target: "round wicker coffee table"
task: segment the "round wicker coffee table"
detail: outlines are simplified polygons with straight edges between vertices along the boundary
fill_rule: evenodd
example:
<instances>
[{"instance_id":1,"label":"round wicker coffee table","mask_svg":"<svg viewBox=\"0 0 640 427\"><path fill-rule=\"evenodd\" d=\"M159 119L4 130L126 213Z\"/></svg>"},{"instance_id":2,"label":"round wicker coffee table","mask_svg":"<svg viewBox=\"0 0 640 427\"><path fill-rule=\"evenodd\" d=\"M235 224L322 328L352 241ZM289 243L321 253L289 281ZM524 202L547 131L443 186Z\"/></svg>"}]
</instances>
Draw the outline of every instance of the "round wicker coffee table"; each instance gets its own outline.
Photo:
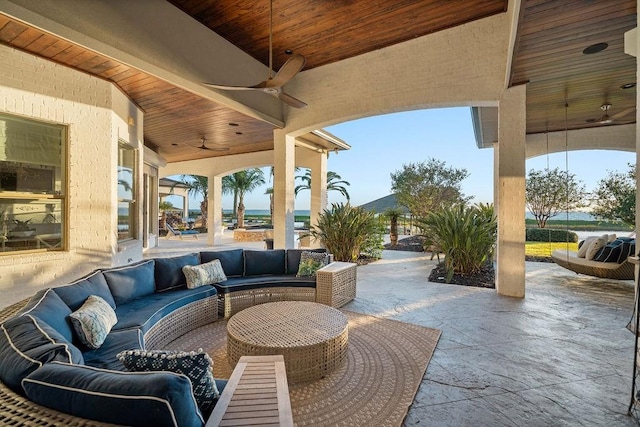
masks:
<instances>
[{"instance_id":1,"label":"round wicker coffee table","mask_svg":"<svg viewBox=\"0 0 640 427\"><path fill-rule=\"evenodd\" d=\"M313 380L321 378L342 364L346 360L348 339L348 324L347 317L337 309L322 304L311 302L286 301L261 304L245 309L231 317L227 326L227 353L229 362L233 368L242 355L272 355L283 354L289 383Z\"/></svg>"}]
</instances>

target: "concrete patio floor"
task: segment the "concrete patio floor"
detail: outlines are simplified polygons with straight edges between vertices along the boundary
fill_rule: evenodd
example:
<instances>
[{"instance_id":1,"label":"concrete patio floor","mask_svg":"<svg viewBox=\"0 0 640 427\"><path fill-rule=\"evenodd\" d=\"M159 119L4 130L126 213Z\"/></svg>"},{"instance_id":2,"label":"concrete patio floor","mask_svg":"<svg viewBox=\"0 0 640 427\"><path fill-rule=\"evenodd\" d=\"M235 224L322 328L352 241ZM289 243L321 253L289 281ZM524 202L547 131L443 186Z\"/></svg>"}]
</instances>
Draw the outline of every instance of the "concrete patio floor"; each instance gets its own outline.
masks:
<instances>
[{"instance_id":1,"label":"concrete patio floor","mask_svg":"<svg viewBox=\"0 0 640 427\"><path fill-rule=\"evenodd\" d=\"M631 391L634 337L625 327L632 314L634 290L632 281L613 281L581 276L550 263L526 263L526 298L520 299L498 296L494 290L428 282L427 278L435 263L422 253L384 251L382 260L358 268L357 298L344 309L441 329L443 333L404 425L409 426L615 426L638 425L636 420L626 415ZM147 252L146 257L173 255L206 248L206 237L196 240L161 240L160 247ZM256 249L264 248L264 243L235 243L228 233L214 250L242 247Z\"/></svg>"}]
</instances>

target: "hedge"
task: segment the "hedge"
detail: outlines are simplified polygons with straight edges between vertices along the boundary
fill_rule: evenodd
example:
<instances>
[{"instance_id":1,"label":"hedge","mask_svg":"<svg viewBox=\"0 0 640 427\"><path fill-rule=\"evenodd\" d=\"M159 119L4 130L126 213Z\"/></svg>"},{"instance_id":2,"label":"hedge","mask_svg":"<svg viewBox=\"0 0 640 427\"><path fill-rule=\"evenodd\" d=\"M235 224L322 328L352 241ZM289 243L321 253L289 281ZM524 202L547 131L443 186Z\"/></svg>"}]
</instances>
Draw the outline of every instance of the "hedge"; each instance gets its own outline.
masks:
<instances>
[{"instance_id":1,"label":"hedge","mask_svg":"<svg viewBox=\"0 0 640 427\"><path fill-rule=\"evenodd\" d=\"M578 235L574 232L565 230L553 229L529 228L526 231L526 241L537 242L578 242Z\"/></svg>"}]
</instances>

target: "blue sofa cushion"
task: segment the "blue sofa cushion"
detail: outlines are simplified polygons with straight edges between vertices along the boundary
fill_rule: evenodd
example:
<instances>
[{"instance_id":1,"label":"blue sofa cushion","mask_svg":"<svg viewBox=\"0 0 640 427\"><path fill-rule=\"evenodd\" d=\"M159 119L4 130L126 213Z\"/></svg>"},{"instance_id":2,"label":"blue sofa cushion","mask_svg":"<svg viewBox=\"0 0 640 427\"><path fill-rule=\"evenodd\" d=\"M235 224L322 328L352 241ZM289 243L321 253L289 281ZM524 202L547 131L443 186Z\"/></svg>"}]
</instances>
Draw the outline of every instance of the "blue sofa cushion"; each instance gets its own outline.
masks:
<instances>
[{"instance_id":1,"label":"blue sofa cushion","mask_svg":"<svg viewBox=\"0 0 640 427\"><path fill-rule=\"evenodd\" d=\"M135 328L140 328L143 334L164 317L179 308L196 301L209 297L214 297L217 293L216 289L210 285L205 285L194 289L179 289L169 292L157 293L119 305L116 309L116 315L119 320L112 330L121 330Z\"/></svg>"},{"instance_id":2,"label":"blue sofa cushion","mask_svg":"<svg viewBox=\"0 0 640 427\"><path fill-rule=\"evenodd\" d=\"M155 260L148 260L131 265L104 270L103 271L105 278L117 306L137 298L155 293L155 274L154 272Z\"/></svg>"},{"instance_id":3,"label":"blue sofa cushion","mask_svg":"<svg viewBox=\"0 0 640 427\"><path fill-rule=\"evenodd\" d=\"M285 275L285 250L281 249L276 250L244 250L244 275L248 276L274 274L275 275Z\"/></svg>"},{"instance_id":4,"label":"blue sofa cushion","mask_svg":"<svg viewBox=\"0 0 640 427\"><path fill-rule=\"evenodd\" d=\"M300 262L302 252L309 252L326 253L326 249L322 248L318 248L314 249L286 249L286 274L297 275Z\"/></svg>"},{"instance_id":5,"label":"blue sofa cushion","mask_svg":"<svg viewBox=\"0 0 640 427\"><path fill-rule=\"evenodd\" d=\"M197 352L183 352L155 350L133 350L119 353L117 356L128 371L140 372L149 371L168 371L185 375L192 381L193 393L199 408L205 419L209 417L220 395L212 374L213 362L209 355L201 350Z\"/></svg>"},{"instance_id":6,"label":"blue sofa cushion","mask_svg":"<svg viewBox=\"0 0 640 427\"><path fill-rule=\"evenodd\" d=\"M232 250L216 251L200 252L201 263L206 263L215 259L219 259L226 276L229 277L238 277L244 275L244 266L243 249L234 249Z\"/></svg>"},{"instance_id":7,"label":"blue sofa cushion","mask_svg":"<svg viewBox=\"0 0 640 427\"><path fill-rule=\"evenodd\" d=\"M55 360L80 364L84 362L81 352L74 346L47 324L30 315L22 315L8 319L0 325L0 380L14 391L20 394L24 394L21 384L22 379L45 364Z\"/></svg>"},{"instance_id":8,"label":"blue sofa cushion","mask_svg":"<svg viewBox=\"0 0 640 427\"><path fill-rule=\"evenodd\" d=\"M67 305L72 312L81 307L89 296L94 295L101 297L115 310L116 304L108 286L102 271L96 271L67 285L54 288L53 289Z\"/></svg>"},{"instance_id":9,"label":"blue sofa cushion","mask_svg":"<svg viewBox=\"0 0 640 427\"><path fill-rule=\"evenodd\" d=\"M315 277L299 277L287 275L267 275L263 276L252 276L241 278L231 278L225 281L213 285L221 295L233 292L268 287L310 287L315 288L316 284Z\"/></svg>"},{"instance_id":10,"label":"blue sofa cushion","mask_svg":"<svg viewBox=\"0 0 640 427\"><path fill-rule=\"evenodd\" d=\"M55 362L46 365L32 373L23 380L23 386L28 398L38 404L66 413L87 419L110 423L133 426L203 427L204 421L193 396L191 382L186 376L169 372L120 372Z\"/></svg>"},{"instance_id":11,"label":"blue sofa cushion","mask_svg":"<svg viewBox=\"0 0 640 427\"><path fill-rule=\"evenodd\" d=\"M140 329L127 329L129 330L113 331L110 332L102 345L99 349L87 349L83 353L84 361L85 365L105 369L116 370L120 371L124 369L121 362L117 359L116 355L121 351L144 348L143 341L143 336Z\"/></svg>"},{"instance_id":12,"label":"blue sofa cushion","mask_svg":"<svg viewBox=\"0 0 640 427\"><path fill-rule=\"evenodd\" d=\"M67 342L74 342L74 334L72 326L67 317L71 314L71 310L59 296L50 288L39 291L35 294L23 309L20 310L19 315L29 314L37 318L47 324L64 337Z\"/></svg>"},{"instance_id":13,"label":"blue sofa cushion","mask_svg":"<svg viewBox=\"0 0 640 427\"><path fill-rule=\"evenodd\" d=\"M191 265L191 266L200 264L199 254L193 253L185 255L168 258L155 258L155 283L156 291L160 292L176 288L182 288L186 286L186 279L181 267Z\"/></svg>"}]
</instances>

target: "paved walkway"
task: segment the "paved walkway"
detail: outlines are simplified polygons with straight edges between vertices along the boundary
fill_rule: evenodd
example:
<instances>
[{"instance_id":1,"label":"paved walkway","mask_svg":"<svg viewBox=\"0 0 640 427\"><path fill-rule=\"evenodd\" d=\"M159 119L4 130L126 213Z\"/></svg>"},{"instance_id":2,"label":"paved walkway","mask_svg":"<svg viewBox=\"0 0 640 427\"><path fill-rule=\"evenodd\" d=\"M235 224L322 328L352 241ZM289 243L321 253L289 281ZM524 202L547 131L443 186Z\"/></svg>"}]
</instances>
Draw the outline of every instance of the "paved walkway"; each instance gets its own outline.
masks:
<instances>
[{"instance_id":1,"label":"paved walkway","mask_svg":"<svg viewBox=\"0 0 640 427\"><path fill-rule=\"evenodd\" d=\"M526 298L520 299L498 296L494 290L433 283L426 280L435 262L420 253L385 251L382 260L358 268L357 299L347 305L345 309L441 329L443 333L418 393L405 421L406 426L622 426L638 424L626 414L630 394L634 338L624 327L631 316L633 304L633 281L611 281L581 276L550 263L527 263ZM206 239L195 240L161 240L161 247L148 252L146 256L167 256L206 248ZM215 249L238 247L264 248L263 242L238 245L226 235L223 244Z\"/></svg>"}]
</instances>

